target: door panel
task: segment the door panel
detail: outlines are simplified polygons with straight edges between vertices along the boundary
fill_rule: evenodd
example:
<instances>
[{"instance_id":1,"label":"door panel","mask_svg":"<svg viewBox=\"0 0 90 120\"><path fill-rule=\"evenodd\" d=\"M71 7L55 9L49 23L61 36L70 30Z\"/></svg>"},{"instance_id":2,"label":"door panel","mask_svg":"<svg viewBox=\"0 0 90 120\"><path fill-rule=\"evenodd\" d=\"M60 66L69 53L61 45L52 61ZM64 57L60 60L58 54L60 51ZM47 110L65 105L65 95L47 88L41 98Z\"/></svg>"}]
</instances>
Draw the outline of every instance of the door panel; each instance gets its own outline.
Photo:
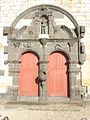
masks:
<instances>
[{"instance_id":1,"label":"door panel","mask_svg":"<svg viewBox=\"0 0 90 120\"><path fill-rule=\"evenodd\" d=\"M36 55L33 53L30 52L23 54L21 58L20 71L19 87L19 95L22 96L38 96L38 84L37 80L38 82L37 76L38 78L38 59Z\"/></svg>"},{"instance_id":2,"label":"door panel","mask_svg":"<svg viewBox=\"0 0 90 120\"><path fill-rule=\"evenodd\" d=\"M67 70L68 70L67 60L66 56L62 53L58 52L56 52L52 53L49 57L48 72L48 96L68 96L68 74Z\"/></svg>"}]
</instances>

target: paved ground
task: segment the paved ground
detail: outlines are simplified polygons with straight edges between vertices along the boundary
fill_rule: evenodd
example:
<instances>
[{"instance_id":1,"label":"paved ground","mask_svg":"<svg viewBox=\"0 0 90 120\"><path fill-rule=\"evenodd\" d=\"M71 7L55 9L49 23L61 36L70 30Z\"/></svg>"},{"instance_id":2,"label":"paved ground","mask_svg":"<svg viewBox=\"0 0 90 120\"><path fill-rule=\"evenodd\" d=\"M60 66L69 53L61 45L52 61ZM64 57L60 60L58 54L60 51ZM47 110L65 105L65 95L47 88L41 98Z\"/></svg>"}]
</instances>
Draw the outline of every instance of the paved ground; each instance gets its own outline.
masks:
<instances>
[{"instance_id":1,"label":"paved ground","mask_svg":"<svg viewBox=\"0 0 90 120\"><path fill-rule=\"evenodd\" d=\"M85 117L88 119L86 120L90 120L90 104L88 103L82 103L84 104L78 103L67 104L63 103L49 103L43 104L39 103L41 104L28 103L28 104L23 103L15 104L17 103L9 104L11 103L7 104L2 104L1 102L0 107L0 111L1 117L0 117L1 119L0 120L6 116L8 116L9 120L82 120L83 117ZM5 120L7 120L6 118Z\"/></svg>"}]
</instances>

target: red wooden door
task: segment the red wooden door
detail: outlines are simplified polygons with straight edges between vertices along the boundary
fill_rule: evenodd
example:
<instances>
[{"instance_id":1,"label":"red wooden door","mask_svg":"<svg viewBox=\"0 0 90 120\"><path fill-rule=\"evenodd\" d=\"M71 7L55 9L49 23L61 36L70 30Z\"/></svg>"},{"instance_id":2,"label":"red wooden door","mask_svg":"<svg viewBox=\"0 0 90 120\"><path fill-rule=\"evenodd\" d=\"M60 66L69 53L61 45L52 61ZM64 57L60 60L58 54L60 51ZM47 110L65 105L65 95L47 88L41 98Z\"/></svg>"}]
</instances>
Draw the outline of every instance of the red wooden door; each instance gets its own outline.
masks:
<instances>
[{"instance_id":1,"label":"red wooden door","mask_svg":"<svg viewBox=\"0 0 90 120\"><path fill-rule=\"evenodd\" d=\"M33 53L30 52L23 54L21 58L20 71L19 87L19 95L22 96L38 96L38 79L37 81L38 73L38 59L36 55Z\"/></svg>"},{"instance_id":2,"label":"red wooden door","mask_svg":"<svg viewBox=\"0 0 90 120\"><path fill-rule=\"evenodd\" d=\"M68 77L67 68L68 70L67 60L66 56L62 53L58 52L56 52L52 53L49 57L48 72L48 96L68 96Z\"/></svg>"}]
</instances>

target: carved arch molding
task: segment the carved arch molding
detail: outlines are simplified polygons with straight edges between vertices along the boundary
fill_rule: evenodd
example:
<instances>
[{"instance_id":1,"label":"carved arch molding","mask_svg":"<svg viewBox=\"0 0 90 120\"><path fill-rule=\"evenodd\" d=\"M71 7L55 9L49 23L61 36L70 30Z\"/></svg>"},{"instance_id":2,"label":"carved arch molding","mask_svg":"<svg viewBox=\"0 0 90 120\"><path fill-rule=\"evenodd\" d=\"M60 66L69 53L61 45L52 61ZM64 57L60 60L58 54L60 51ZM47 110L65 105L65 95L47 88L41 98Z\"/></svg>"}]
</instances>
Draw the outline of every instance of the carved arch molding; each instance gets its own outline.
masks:
<instances>
[{"instance_id":1,"label":"carved arch molding","mask_svg":"<svg viewBox=\"0 0 90 120\"><path fill-rule=\"evenodd\" d=\"M3 33L4 35L8 35L8 46L4 46L4 53L9 55L8 56L8 60L4 62L9 65L9 75L14 77L13 78L13 85L9 88L8 89L7 94L8 92L11 94L8 94L12 101L13 100L21 100L19 99L25 100L25 98L23 97L19 97L18 91L19 89L19 76L20 68L19 70L20 64L20 57L21 57L23 53L31 51L37 54L39 58L39 64L38 62L39 68L39 73L38 77L40 82L39 87L39 96L34 99L39 100L48 100L49 98L47 95L47 89L48 69L48 59L51 53L55 52L56 51L64 53L67 57L68 58L68 62L69 68L68 66L69 82L69 96L67 96L71 99L81 99L81 91L80 91L82 87L81 84L81 77L77 78L81 72L81 64L83 64L85 60L85 51L84 44L79 40L84 36L85 30L84 26L79 26L77 22L72 15L62 8L51 5L40 5L28 9L19 15L14 21L11 26L12 27L5 27ZM56 19L61 20L65 20L65 17L67 17L69 21L73 24L73 28L72 28L61 22L57 22L59 23L57 25ZM17 24L21 21L19 20L24 20L27 19L32 21L29 25L24 25L20 28L17 28ZM44 24L44 28L48 29L46 33L45 30L42 33L40 30L41 24ZM46 17L46 21L44 18L44 21L42 16Z\"/></svg>"}]
</instances>

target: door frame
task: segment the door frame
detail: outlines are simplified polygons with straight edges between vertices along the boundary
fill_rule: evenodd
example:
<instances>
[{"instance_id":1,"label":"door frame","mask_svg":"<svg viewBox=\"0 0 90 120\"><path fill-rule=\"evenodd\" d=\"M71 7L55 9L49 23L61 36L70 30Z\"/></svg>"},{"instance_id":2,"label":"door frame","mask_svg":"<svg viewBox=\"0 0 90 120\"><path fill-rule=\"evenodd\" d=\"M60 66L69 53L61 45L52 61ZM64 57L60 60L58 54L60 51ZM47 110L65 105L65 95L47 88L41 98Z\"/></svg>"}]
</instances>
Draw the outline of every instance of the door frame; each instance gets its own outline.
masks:
<instances>
[{"instance_id":1,"label":"door frame","mask_svg":"<svg viewBox=\"0 0 90 120\"><path fill-rule=\"evenodd\" d=\"M39 59L38 56L35 52L29 51L28 52L24 52L21 57L25 54L29 53L33 54L37 59L39 63ZM21 74L19 72L19 89L20 87L20 76ZM38 84L38 97L39 95L39 82ZM39 65L37 66L38 68L38 75L39 73ZM20 88L19 90L19 94L20 94ZM20 68L18 69L21 69L21 65ZM24 96L23 94L22 96ZM35 97L37 97L36 95ZM21 58L20 57L20 59L21 59ZM38 64L38 63L37 62L37 64ZM38 79L38 76L37 77ZM20 96L21 95L19 95L19 96ZM31 96L30 95L30 97L31 97Z\"/></svg>"},{"instance_id":2,"label":"door frame","mask_svg":"<svg viewBox=\"0 0 90 120\"><path fill-rule=\"evenodd\" d=\"M60 98L69 98L70 96L70 85L69 81L70 83L69 78L69 65L70 61L69 63L70 59L70 58L67 52L62 50L55 50L49 54L48 57L48 59L50 55L56 52L60 53L65 56L65 57L67 61L67 65L68 63L67 68L67 73L68 71L67 76L67 88L68 96L67 97L63 96L49 96L47 97L52 97L52 98L56 97L57 99ZM47 86L48 84L48 78L47 80ZM48 85L47 87L47 93L48 91Z\"/></svg>"},{"instance_id":3,"label":"door frame","mask_svg":"<svg viewBox=\"0 0 90 120\"><path fill-rule=\"evenodd\" d=\"M19 78L20 76L18 78L18 85L17 90L18 88L18 92L17 95L18 93L17 97L17 101L23 102L24 101L30 101L28 102L32 101L30 102L34 101L32 102L38 102L39 98L39 93L40 95L39 90L39 84L38 87L38 96L19 96ZM39 51L37 51L34 49L29 48L24 50L22 49L23 50L19 52L17 58L18 56L19 62L19 69L18 67L19 71L19 74L17 75L20 75L20 67L21 60L20 60L22 55L25 53L29 53L28 52L32 53L36 55L38 59L38 64L40 60L40 55ZM39 65L38 67L38 74L39 72Z\"/></svg>"}]
</instances>

